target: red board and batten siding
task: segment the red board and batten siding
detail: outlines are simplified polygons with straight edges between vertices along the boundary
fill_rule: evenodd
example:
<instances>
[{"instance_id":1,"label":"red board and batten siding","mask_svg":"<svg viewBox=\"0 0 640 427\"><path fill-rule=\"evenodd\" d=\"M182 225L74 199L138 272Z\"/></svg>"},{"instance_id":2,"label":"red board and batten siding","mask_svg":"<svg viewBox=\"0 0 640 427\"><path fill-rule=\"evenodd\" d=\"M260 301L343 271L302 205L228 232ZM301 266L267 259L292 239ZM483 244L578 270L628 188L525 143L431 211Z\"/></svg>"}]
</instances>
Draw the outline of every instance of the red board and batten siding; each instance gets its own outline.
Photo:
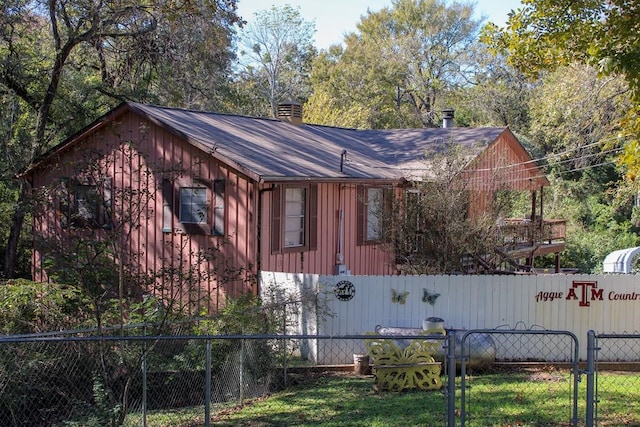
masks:
<instances>
[{"instance_id":1,"label":"red board and batten siding","mask_svg":"<svg viewBox=\"0 0 640 427\"><path fill-rule=\"evenodd\" d=\"M263 214L261 220L262 239L261 246L261 270L296 273L333 274L340 245L340 212L344 211L344 219L342 229L342 245L343 263L352 275L384 275L397 274L395 266L389 263L390 256L376 245L357 245L357 185L353 183L318 183L318 205L317 248L311 251L272 253L269 240L272 231L269 213L272 207L270 193L265 191L263 198Z\"/></svg>"},{"instance_id":2,"label":"red board and batten siding","mask_svg":"<svg viewBox=\"0 0 640 427\"><path fill-rule=\"evenodd\" d=\"M516 191L534 191L549 185L549 181L540 171L527 153L510 132L504 132L494 141L477 157L470 164L462 175L464 179L468 181L467 186L472 191L470 207L471 215L488 211L494 192L501 189Z\"/></svg>"},{"instance_id":3,"label":"red board and batten siding","mask_svg":"<svg viewBox=\"0 0 640 427\"><path fill-rule=\"evenodd\" d=\"M255 181L220 162L212 156L188 143L179 136L147 120L134 112L127 111L110 124L95 126L67 145L31 174L35 189L60 182L60 178L73 176L74 167L83 162L82 153L87 151L100 152L104 158L102 174L111 178L114 195L119 189L152 190L156 193L150 201L139 228L132 231L127 238L128 250L139 256L139 272L148 273L181 263L185 266L198 264L194 254L214 248L226 239L228 243L223 244L223 251L234 267L248 269L254 274L258 268L274 271L314 274L333 274L339 248L340 211L344 211L343 234L343 263L353 275L381 275L396 274L395 267L389 264L389 256L375 245L357 245L357 192L355 183L318 183L318 207L317 248L303 252L272 254L270 249L271 231L271 193L259 189L268 189L272 184L259 185ZM176 196L178 186L196 184L194 177L207 182L220 179L225 181L225 210L224 237L204 234L190 234L180 230ZM222 305L226 299L248 292L257 293L257 287L237 282L220 286L213 280L201 282L200 293L206 293L214 307ZM163 232L164 220L164 200L162 192L162 179L178 165L186 172L175 178L171 232ZM61 216L55 209L47 209L33 221L36 236L45 237L68 232L62 229ZM47 280L46 272L41 270L41 252L36 244L34 255L34 276L36 280ZM176 293L171 284L163 284L168 293ZM258 222L263 226L260 232L260 251L258 251ZM132 149L127 156L122 154L123 146ZM200 270L205 272L209 265L199 265ZM127 208L116 203L114 209L120 209Z\"/></svg>"},{"instance_id":4,"label":"red board and batten siding","mask_svg":"<svg viewBox=\"0 0 640 427\"><path fill-rule=\"evenodd\" d=\"M150 201L140 227L130 234L127 244L132 253L140 254L139 269L144 272L156 271L183 260L185 265L196 264L194 253L217 247L226 237L201 234L187 234L179 230L178 209L173 209L171 232L163 232L163 201L161 186L163 176L177 164L186 172L176 179L183 185L197 184L193 177L209 182L218 179L225 180L226 205L224 231L229 244L224 244L222 250L235 268L255 268L255 257L257 240L256 197L255 184L244 176L235 172L211 156L189 144L179 137L131 112L127 112L117 119L117 135L110 125L98 127L82 135L83 140L70 144L48 162L32 174L34 189L57 182L63 177L72 175L73 165L83 161L81 153L92 147L106 157L103 173L111 178L114 193L121 188L142 189L146 187L157 194ZM237 282L219 287L212 279L202 283L201 291L209 295L214 306L223 305L226 298L249 292L258 292L255 287ZM34 230L37 236L47 237L62 232L60 219L55 210L45 210L42 216L34 218ZM41 255L36 244L34 255L34 276L36 280L46 280L46 272L40 271ZM129 141L133 142L134 151L131 156L123 156L120 152ZM199 265L200 270L205 271L207 265ZM114 210L123 209L115 203ZM175 208L179 201L173 200Z\"/></svg>"}]
</instances>

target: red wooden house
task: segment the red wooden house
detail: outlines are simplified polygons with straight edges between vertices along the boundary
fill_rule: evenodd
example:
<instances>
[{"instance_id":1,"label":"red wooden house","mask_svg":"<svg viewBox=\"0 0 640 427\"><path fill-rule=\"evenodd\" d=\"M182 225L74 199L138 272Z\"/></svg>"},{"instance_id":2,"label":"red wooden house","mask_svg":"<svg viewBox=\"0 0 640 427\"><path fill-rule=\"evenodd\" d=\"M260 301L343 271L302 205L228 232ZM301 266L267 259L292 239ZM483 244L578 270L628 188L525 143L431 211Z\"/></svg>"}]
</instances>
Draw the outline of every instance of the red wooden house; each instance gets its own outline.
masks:
<instances>
[{"instance_id":1,"label":"red wooden house","mask_svg":"<svg viewBox=\"0 0 640 427\"><path fill-rule=\"evenodd\" d=\"M217 302L246 291L256 292L255 284L222 283L210 274L212 264L225 260L215 272L239 269L249 273L264 271L325 274L392 275L398 272L389 255L377 244L379 236L370 224L376 220L367 203L387 188L401 188L418 174L426 154L447 143L461 144L471 157L466 175L474 181L470 207L480 212L498 187L539 193L549 182L508 128L455 128L392 130L358 130L303 124L299 104L282 105L280 120L201 112L125 102L55 148L25 173L34 190L44 195L41 212L34 219L35 245L33 263L35 279L47 280L47 257L60 237L117 234L111 253L139 274L170 268L198 275L202 290ZM522 240L528 242L520 256L529 259L544 252L560 253L564 246L557 225L551 234L534 201ZM202 255L216 251L217 258Z\"/></svg>"}]
</instances>

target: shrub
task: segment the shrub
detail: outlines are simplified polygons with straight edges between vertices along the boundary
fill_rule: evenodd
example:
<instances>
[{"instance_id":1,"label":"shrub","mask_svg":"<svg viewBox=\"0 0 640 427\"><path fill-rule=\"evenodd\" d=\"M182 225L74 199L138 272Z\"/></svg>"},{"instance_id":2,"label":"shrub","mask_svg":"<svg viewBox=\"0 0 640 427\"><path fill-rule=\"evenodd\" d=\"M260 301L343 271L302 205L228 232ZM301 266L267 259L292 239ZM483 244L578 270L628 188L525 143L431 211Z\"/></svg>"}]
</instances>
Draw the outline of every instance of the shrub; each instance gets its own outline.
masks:
<instances>
[{"instance_id":1,"label":"shrub","mask_svg":"<svg viewBox=\"0 0 640 427\"><path fill-rule=\"evenodd\" d=\"M76 328L86 323L88 315L85 309L87 302L80 290L72 286L35 282L24 279L15 279L0 283L0 332L4 334L23 334Z\"/></svg>"}]
</instances>

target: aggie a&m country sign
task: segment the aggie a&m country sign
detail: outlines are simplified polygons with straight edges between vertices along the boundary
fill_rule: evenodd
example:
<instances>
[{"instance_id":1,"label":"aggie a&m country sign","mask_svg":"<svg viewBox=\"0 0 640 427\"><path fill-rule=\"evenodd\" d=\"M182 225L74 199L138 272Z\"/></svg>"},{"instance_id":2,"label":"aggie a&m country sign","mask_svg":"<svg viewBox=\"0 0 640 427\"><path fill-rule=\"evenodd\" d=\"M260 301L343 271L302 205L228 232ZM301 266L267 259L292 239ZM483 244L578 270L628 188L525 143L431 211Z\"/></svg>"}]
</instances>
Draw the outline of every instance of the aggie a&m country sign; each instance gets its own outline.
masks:
<instances>
[{"instance_id":1,"label":"aggie a&m country sign","mask_svg":"<svg viewBox=\"0 0 640 427\"><path fill-rule=\"evenodd\" d=\"M602 301L606 299L610 301L640 301L640 293L636 292L620 293L613 290L607 290L603 288L598 288L598 281L573 281L567 292L538 292L535 297L536 302L541 302L559 300L577 301L579 306L584 307L589 307L592 301Z\"/></svg>"}]
</instances>

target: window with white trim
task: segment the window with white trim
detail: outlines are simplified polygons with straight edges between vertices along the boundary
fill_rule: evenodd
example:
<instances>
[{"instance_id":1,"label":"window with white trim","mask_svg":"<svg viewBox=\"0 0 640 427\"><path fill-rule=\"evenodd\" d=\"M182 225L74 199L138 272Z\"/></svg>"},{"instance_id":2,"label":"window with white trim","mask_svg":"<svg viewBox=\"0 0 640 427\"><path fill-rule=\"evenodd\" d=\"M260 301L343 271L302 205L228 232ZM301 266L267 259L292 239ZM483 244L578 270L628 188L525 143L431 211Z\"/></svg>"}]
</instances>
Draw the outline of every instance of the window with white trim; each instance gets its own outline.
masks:
<instances>
[{"instance_id":1,"label":"window with white trim","mask_svg":"<svg viewBox=\"0 0 640 427\"><path fill-rule=\"evenodd\" d=\"M379 243L383 238L384 220L383 216L390 208L390 198L391 196L389 187L371 187L364 185L357 186L357 243L360 245L375 244Z\"/></svg>"},{"instance_id":2,"label":"window with white trim","mask_svg":"<svg viewBox=\"0 0 640 427\"><path fill-rule=\"evenodd\" d=\"M305 242L306 204L306 188L302 187L285 188L284 199L285 210L284 221L284 247L288 248L304 246Z\"/></svg>"},{"instance_id":3,"label":"window with white trim","mask_svg":"<svg viewBox=\"0 0 640 427\"><path fill-rule=\"evenodd\" d=\"M368 188L366 191L366 231L365 238L367 241L380 240L382 233L381 227L382 223L381 213L382 206L383 192L383 188Z\"/></svg>"},{"instance_id":4,"label":"window with white trim","mask_svg":"<svg viewBox=\"0 0 640 427\"><path fill-rule=\"evenodd\" d=\"M317 249L318 193L318 186L314 184L300 185L280 185L276 184L271 189L273 195L272 200L271 223L271 253L277 253L307 251Z\"/></svg>"},{"instance_id":5,"label":"window with white trim","mask_svg":"<svg viewBox=\"0 0 640 427\"><path fill-rule=\"evenodd\" d=\"M162 233L178 232L190 234L204 234L218 236L225 236L225 227L227 203L225 197L225 179L206 180L202 179L195 182L188 182L191 180L176 180L162 179L162 186Z\"/></svg>"}]
</instances>

